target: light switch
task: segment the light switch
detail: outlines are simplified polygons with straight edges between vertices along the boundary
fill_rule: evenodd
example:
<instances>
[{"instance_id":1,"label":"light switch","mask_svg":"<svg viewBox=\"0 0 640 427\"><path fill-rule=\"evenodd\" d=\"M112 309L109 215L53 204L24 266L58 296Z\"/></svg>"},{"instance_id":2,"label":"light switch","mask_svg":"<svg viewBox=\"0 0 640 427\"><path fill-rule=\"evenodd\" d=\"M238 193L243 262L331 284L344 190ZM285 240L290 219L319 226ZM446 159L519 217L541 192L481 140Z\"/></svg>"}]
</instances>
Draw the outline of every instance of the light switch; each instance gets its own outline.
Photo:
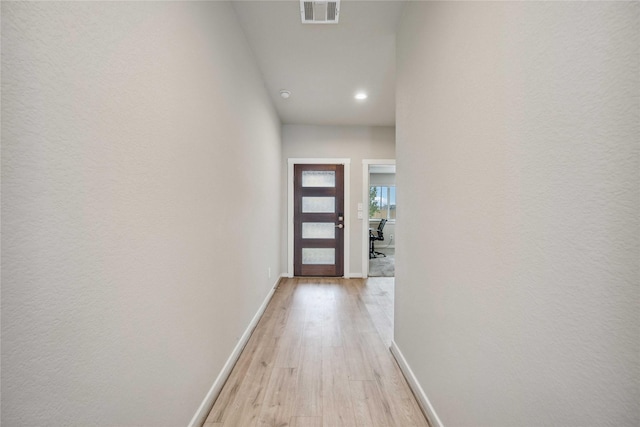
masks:
<instances>
[{"instance_id":1,"label":"light switch","mask_svg":"<svg viewBox=\"0 0 640 427\"><path fill-rule=\"evenodd\" d=\"M357 209L359 212L363 211L363 203L358 203L357 208ZM360 215L358 218L362 218Z\"/></svg>"},{"instance_id":2,"label":"light switch","mask_svg":"<svg viewBox=\"0 0 640 427\"><path fill-rule=\"evenodd\" d=\"M357 214L357 218L359 219L363 219L363 213L362 211L358 211Z\"/></svg>"}]
</instances>

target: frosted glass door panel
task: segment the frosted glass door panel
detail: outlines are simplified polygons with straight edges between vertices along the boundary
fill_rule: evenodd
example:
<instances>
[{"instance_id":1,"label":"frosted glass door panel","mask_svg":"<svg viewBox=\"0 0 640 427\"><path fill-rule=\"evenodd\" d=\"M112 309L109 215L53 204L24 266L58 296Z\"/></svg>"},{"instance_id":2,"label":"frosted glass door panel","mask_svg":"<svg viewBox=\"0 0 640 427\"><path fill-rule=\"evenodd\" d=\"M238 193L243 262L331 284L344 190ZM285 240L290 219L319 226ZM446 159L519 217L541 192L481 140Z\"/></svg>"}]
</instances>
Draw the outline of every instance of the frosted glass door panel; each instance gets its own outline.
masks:
<instances>
[{"instance_id":1,"label":"frosted glass door panel","mask_svg":"<svg viewBox=\"0 0 640 427\"><path fill-rule=\"evenodd\" d=\"M306 222L302 224L302 239L335 239L335 227L334 223L318 223Z\"/></svg>"},{"instance_id":2,"label":"frosted glass door panel","mask_svg":"<svg viewBox=\"0 0 640 427\"><path fill-rule=\"evenodd\" d=\"M302 171L302 187L335 187L336 180L334 171Z\"/></svg>"},{"instance_id":3,"label":"frosted glass door panel","mask_svg":"<svg viewBox=\"0 0 640 427\"><path fill-rule=\"evenodd\" d=\"M302 197L302 213L335 213L335 197Z\"/></svg>"},{"instance_id":4,"label":"frosted glass door panel","mask_svg":"<svg viewBox=\"0 0 640 427\"><path fill-rule=\"evenodd\" d=\"M335 264L335 248L302 248L302 264L313 265Z\"/></svg>"}]
</instances>

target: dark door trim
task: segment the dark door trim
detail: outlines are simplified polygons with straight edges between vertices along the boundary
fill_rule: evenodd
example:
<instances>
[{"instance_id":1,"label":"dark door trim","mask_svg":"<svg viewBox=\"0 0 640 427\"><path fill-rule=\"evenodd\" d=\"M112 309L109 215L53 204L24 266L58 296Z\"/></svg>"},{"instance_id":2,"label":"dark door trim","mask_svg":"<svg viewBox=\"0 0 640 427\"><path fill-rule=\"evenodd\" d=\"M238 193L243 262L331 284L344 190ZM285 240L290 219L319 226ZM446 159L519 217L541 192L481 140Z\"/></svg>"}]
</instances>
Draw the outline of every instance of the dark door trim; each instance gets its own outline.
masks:
<instances>
[{"instance_id":1,"label":"dark door trim","mask_svg":"<svg viewBox=\"0 0 640 427\"><path fill-rule=\"evenodd\" d=\"M351 228L350 217L350 173L351 159L347 158L288 158L287 171L287 269L285 275L288 277L294 277L294 209L293 202L294 198L293 194L294 164L344 164L344 222L345 226L344 239L344 252L343 256L344 264L344 273L343 277L348 278L353 276L350 273L350 252ZM352 277L362 277L361 274L357 274Z\"/></svg>"},{"instance_id":2,"label":"dark door trim","mask_svg":"<svg viewBox=\"0 0 640 427\"><path fill-rule=\"evenodd\" d=\"M294 170L294 276L315 276L342 277L344 273L343 255L344 247L344 189L343 174L344 166L335 164L295 164ZM316 265L302 264L304 248L313 248L334 250L335 258L333 263ZM335 175L335 186L329 187L304 187L302 176L306 171L325 171ZM304 213L302 201L305 197L316 197L335 200L335 208L333 212L327 213ZM330 224L336 238L303 238L303 227L304 222Z\"/></svg>"}]
</instances>

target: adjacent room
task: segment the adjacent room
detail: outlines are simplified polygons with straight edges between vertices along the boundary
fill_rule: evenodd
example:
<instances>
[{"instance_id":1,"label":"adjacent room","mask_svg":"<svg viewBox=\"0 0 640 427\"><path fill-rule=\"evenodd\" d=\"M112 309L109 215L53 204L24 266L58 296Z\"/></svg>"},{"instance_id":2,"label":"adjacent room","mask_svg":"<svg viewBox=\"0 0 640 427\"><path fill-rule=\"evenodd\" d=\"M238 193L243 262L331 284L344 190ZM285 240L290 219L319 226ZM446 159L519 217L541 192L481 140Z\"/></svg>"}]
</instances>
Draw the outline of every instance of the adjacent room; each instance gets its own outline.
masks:
<instances>
[{"instance_id":1,"label":"adjacent room","mask_svg":"<svg viewBox=\"0 0 640 427\"><path fill-rule=\"evenodd\" d=\"M196 427L417 427L638 427L640 414L640 1L298 1L1 1L1 185L1 317L0 422L3 426Z\"/></svg>"},{"instance_id":2,"label":"adjacent room","mask_svg":"<svg viewBox=\"0 0 640 427\"><path fill-rule=\"evenodd\" d=\"M395 277L395 245L396 207L395 165L383 165L377 164L369 166L369 242L370 246L369 255L369 264L368 277Z\"/></svg>"}]
</instances>

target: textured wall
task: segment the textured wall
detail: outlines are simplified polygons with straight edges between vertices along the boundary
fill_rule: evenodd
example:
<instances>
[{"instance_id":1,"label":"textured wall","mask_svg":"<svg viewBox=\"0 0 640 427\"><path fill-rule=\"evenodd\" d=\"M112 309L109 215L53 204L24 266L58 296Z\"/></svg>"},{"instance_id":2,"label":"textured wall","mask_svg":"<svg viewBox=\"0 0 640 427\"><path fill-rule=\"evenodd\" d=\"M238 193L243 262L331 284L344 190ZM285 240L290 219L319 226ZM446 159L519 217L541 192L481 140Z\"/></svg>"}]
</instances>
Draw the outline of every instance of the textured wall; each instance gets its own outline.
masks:
<instances>
[{"instance_id":1,"label":"textured wall","mask_svg":"<svg viewBox=\"0 0 640 427\"><path fill-rule=\"evenodd\" d=\"M2 2L2 426L72 426L105 425L174 426L187 425L275 280L280 263L280 125L264 89L262 81L230 6L224 3L162 2ZM269 266L275 277L266 277Z\"/></svg>"},{"instance_id":2,"label":"textured wall","mask_svg":"<svg viewBox=\"0 0 640 427\"><path fill-rule=\"evenodd\" d=\"M398 34L397 145L398 226L395 339L445 426L581 426L636 426L640 424L639 269L639 76L639 3L612 2L415 2L407 5Z\"/></svg>"},{"instance_id":3,"label":"textured wall","mask_svg":"<svg viewBox=\"0 0 640 427\"><path fill-rule=\"evenodd\" d=\"M351 158L351 186L350 201L351 205L350 244L350 271L345 273L362 274L362 222L357 217L357 204L362 201L362 159L395 159L395 127L343 126L325 126L283 125L282 147L283 163L283 188L286 188L286 166L288 158ZM282 270L287 271L287 224L285 215L282 220L283 233L282 238ZM283 209L286 213L286 194L283 198Z\"/></svg>"}]
</instances>

